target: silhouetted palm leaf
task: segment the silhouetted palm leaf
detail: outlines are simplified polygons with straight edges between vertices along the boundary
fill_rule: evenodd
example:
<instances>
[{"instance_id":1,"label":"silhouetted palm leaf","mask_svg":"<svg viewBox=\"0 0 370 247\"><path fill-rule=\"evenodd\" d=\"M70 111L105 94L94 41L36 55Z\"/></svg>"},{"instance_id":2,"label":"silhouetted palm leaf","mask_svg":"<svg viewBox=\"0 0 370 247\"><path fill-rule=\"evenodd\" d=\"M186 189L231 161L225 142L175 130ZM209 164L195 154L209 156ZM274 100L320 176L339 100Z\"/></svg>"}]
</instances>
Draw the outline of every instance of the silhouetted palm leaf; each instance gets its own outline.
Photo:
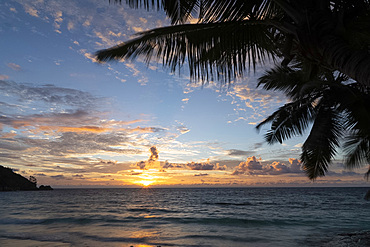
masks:
<instances>
[{"instance_id":1,"label":"silhouetted palm leaf","mask_svg":"<svg viewBox=\"0 0 370 247\"><path fill-rule=\"evenodd\" d=\"M247 20L257 20L261 21L270 28L268 33L270 38L277 37L274 55L283 59L283 63L287 65L294 56L303 56L317 66L323 66L332 71L338 70L354 79L359 83L370 86L370 14L370 4L368 0L300 0L296 1L280 0L235 0L229 1L213 0L125 0L132 7L150 9L163 9L170 18L172 24L186 23L190 18L197 18L199 23L223 23L230 22L237 26L239 22ZM194 78L208 79L207 74L214 72L221 74L230 71L230 67L235 66L235 49L230 55L226 49L223 54L228 54L218 66L200 66L190 65ZM118 59L124 56L129 57L133 52L114 57L115 49L108 49L98 53L98 59ZM173 53L173 57L179 57L178 62L188 59L189 63L199 60L199 54L195 52L183 56L182 49L178 49L179 54ZM154 46L173 45L179 36L167 37L167 42L154 43L162 39L154 39L154 32L149 35ZM138 55L143 55L150 60L152 50L137 46L138 50L132 58ZM256 53L251 49L248 63L253 65L260 62L257 48ZM229 81L236 76L242 76L242 72L220 77ZM211 37L199 36L197 39L200 43L203 38L205 42ZM164 66L176 67L173 63L163 63ZM240 67L245 66L245 61L239 59ZM216 32L207 34L215 35L214 40L220 36ZM263 47L263 44L256 43L253 47ZM191 27L199 31L199 25ZM189 26L180 26L189 31ZM169 29L178 33L180 29ZM148 33L142 34L142 39ZM109 54L113 54L103 56L100 54ZM235 43L240 41L235 38ZM248 39L249 35L243 35ZM130 40L127 44L134 42Z\"/></svg>"},{"instance_id":2,"label":"silhouetted palm leaf","mask_svg":"<svg viewBox=\"0 0 370 247\"><path fill-rule=\"evenodd\" d=\"M259 129L264 125L271 122L271 128L265 135L265 139L269 144L273 144L277 142L281 143L285 140L298 135L302 135L308 126L310 122L312 122L315 114L314 112L314 108L312 104L312 98L304 98L287 104L280 108L269 117L259 124L258 124L256 128Z\"/></svg>"},{"instance_id":3,"label":"silhouetted palm leaf","mask_svg":"<svg viewBox=\"0 0 370 247\"><path fill-rule=\"evenodd\" d=\"M171 20L172 24L186 23L190 18L197 18L201 23L234 21L241 21L247 19L259 19L276 16L280 9L270 0L236 0L232 1L216 0L144 0L127 0L125 1L131 8L143 8L148 10L155 9L159 10L163 9ZM122 0L114 0L114 2L122 2Z\"/></svg>"},{"instance_id":4,"label":"silhouetted palm leaf","mask_svg":"<svg viewBox=\"0 0 370 247\"><path fill-rule=\"evenodd\" d=\"M336 150L339 145L339 139L342 133L342 128L340 124L340 114L334 110L329 106L325 105L322 101L318 107L319 109L313 125L310 134L302 147L301 162L302 160L303 167L308 177L313 180L320 176L324 176L332 159L336 155Z\"/></svg>"},{"instance_id":5,"label":"silhouetted palm leaf","mask_svg":"<svg viewBox=\"0 0 370 247\"><path fill-rule=\"evenodd\" d=\"M346 157L345 162L348 168L356 168L361 167L361 165L365 162L369 163L370 165L370 137L365 137L360 135L352 134L351 136L347 137L347 139L344 145L346 153Z\"/></svg>"},{"instance_id":6,"label":"silhouetted palm leaf","mask_svg":"<svg viewBox=\"0 0 370 247\"><path fill-rule=\"evenodd\" d=\"M100 61L104 61L114 59L134 59L139 55L144 55L145 59L148 63L153 60L160 61L173 71L182 66L187 58L191 77L198 79L209 79L213 71L217 71L217 79L229 79L241 75L251 66L255 67L255 63L249 64L254 61L264 61L274 53L274 45L268 34L268 28L257 21L247 21L219 23L195 24L187 24L155 29L145 32L139 33L139 37L121 45L97 52L97 57Z\"/></svg>"}]
</instances>

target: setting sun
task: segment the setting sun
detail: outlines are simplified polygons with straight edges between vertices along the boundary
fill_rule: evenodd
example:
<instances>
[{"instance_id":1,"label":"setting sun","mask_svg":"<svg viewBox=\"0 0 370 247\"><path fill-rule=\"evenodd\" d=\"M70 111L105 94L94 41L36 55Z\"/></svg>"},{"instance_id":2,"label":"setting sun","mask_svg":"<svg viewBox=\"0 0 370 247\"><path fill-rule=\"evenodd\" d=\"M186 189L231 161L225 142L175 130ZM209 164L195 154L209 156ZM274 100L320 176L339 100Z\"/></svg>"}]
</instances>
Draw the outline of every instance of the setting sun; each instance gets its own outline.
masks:
<instances>
[{"instance_id":1,"label":"setting sun","mask_svg":"<svg viewBox=\"0 0 370 247\"><path fill-rule=\"evenodd\" d=\"M137 182L145 187L147 187L153 183L154 183L154 181L148 180L144 180Z\"/></svg>"}]
</instances>

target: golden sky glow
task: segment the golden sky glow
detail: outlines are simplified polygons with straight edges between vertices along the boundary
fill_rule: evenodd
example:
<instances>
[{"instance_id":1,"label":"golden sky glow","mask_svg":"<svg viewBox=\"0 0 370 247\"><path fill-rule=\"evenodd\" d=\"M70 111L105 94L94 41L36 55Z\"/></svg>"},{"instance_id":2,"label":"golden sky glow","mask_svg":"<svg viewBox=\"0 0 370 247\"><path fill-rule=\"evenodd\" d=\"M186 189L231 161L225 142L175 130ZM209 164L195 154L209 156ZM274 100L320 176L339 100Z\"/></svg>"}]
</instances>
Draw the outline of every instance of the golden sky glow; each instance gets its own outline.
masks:
<instances>
[{"instance_id":1,"label":"golden sky glow","mask_svg":"<svg viewBox=\"0 0 370 247\"><path fill-rule=\"evenodd\" d=\"M10 167L24 176L35 176L41 184L49 184L55 187L78 187L207 186L313 186L299 166L300 148L306 136L294 138L281 145L267 145L264 141L264 131L256 132L255 125L288 100L283 95L257 88L257 78L265 71L265 67L256 67L256 73L234 81L231 85L224 87L215 81L205 85L189 82L187 70L175 76L161 68L161 64L151 64L147 67L140 57L137 61L97 64L93 54L98 50L113 46L134 36L135 32L169 25L169 21L163 12L148 12L129 8L125 5L111 5L108 1L92 0L89 4L72 0L65 4L52 0L48 2L36 0L8 0L0 2L0 15L6 22L0 29L0 46L5 47L0 54L0 114L0 165ZM362 177L367 168L351 171L343 169L342 158L339 154L326 178L319 178L315 184L328 186L363 185L367 183Z\"/></svg>"}]
</instances>

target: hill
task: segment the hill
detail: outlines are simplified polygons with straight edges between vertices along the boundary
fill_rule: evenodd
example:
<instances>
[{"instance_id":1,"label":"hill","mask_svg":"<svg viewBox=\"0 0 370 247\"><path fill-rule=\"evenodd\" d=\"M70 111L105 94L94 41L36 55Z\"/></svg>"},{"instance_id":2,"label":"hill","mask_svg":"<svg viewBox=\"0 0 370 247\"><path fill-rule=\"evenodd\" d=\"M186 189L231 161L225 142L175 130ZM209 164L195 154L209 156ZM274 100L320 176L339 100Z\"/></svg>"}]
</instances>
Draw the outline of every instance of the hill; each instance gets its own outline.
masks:
<instances>
[{"instance_id":1,"label":"hill","mask_svg":"<svg viewBox=\"0 0 370 247\"><path fill-rule=\"evenodd\" d=\"M16 173L14 173L12 169L4 167L0 165L0 191L7 191L28 190L40 190L37 187L36 183L34 183L30 181L26 178ZM40 189L45 189L44 187L49 187L51 190L51 186L44 186Z\"/></svg>"}]
</instances>

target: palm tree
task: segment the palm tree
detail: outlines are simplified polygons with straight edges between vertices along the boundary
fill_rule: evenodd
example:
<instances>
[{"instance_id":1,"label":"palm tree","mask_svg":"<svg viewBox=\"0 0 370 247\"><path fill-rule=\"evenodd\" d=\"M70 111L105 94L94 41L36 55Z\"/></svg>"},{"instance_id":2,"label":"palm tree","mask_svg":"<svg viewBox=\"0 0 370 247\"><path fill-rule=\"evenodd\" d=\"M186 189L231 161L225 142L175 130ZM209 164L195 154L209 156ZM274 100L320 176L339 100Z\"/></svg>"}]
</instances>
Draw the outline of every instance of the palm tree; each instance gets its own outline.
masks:
<instances>
[{"instance_id":1,"label":"palm tree","mask_svg":"<svg viewBox=\"0 0 370 247\"><path fill-rule=\"evenodd\" d=\"M346 138L344 146L347 153L346 163L351 167L355 167L366 161L370 163L369 105L370 69L370 2L366 0L176 0L125 0L133 8L163 9L170 18L172 26L160 28L138 33L136 38L105 50L98 51L96 55L99 62L117 59L134 59L139 56L143 56L148 64L152 61L159 61L174 72L187 63L191 78L205 82L216 79L222 82L230 82L256 66L270 60L281 61L281 65L268 72L259 82L267 89L282 90L293 99L261 123L258 127L271 122L271 130L266 133L266 140L270 143L281 142L294 135L299 135L313 123L311 132L302 148L302 160L308 175L311 179L324 175L340 144L341 138ZM191 18L198 18L197 24L187 24ZM352 78L352 83L348 84L348 78ZM356 103L362 106L357 108Z\"/></svg>"},{"instance_id":2,"label":"palm tree","mask_svg":"<svg viewBox=\"0 0 370 247\"><path fill-rule=\"evenodd\" d=\"M282 64L286 65L297 55L310 59L313 63L319 66L337 70L363 85L370 86L370 4L369 0L225 0L125 0L129 5L136 8L141 7L148 9L163 9L170 18L173 25L138 33L136 38L111 48L97 52L97 58L100 62L115 59L134 59L138 56L144 56L148 63L153 60L162 61L164 66L168 66L174 71L186 62L188 63L190 74L193 79L210 80L215 75L218 80L229 81L238 76L242 76L244 72L259 63L263 63L269 58L279 58L283 60ZM197 24L186 24L188 20L195 17L199 19Z\"/></svg>"},{"instance_id":3,"label":"palm tree","mask_svg":"<svg viewBox=\"0 0 370 247\"><path fill-rule=\"evenodd\" d=\"M363 163L370 162L370 97L368 88L364 88L361 84L348 82L348 77L339 74L336 76L331 72L321 68L314 77L308 78L304 68L291 68L279 66L268 71L259 80L259 84L268 90L278 90L286 93L291 98L290 102L281 107L257 126L257 130L271 122L270 130L265 135L266 141L270 144L283 141L296 135L300 135L311 126L310 134L302 147L301 161L308 177L313 180L320 176L324 176L328 170L328 166L334 157L342 139L344 140L343 146L345 151L345 165L349 168L359 167ZM366 176L370 175L370 168Z\"/></svg>"}]
</instances>

